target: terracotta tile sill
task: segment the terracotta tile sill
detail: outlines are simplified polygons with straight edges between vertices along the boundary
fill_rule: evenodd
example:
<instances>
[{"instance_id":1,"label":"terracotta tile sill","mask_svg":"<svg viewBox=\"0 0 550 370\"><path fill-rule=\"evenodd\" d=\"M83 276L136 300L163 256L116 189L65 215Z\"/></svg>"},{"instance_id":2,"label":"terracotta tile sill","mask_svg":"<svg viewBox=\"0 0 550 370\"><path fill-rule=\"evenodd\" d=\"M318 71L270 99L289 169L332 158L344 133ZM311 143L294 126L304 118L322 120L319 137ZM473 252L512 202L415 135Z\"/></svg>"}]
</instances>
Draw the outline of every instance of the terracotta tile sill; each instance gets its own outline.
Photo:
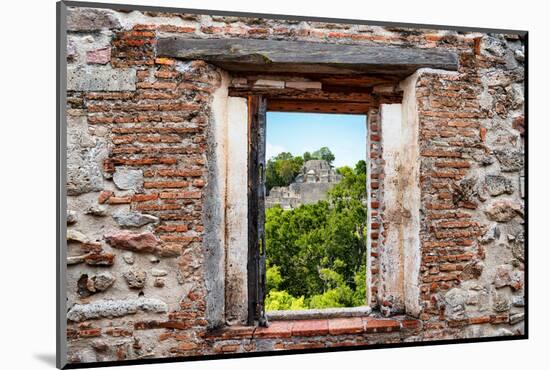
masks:
<instances>
[{"instance_id":1,"label":"terracotta tile sill","mask_svg":"<svg viewBox=\"0 0 550 370\"><path fill-rule=\"evenodd\" d=\"M232 326L226 327L209 332L207 336L211 339L249 339L272 338L309 337L314 336L359 334L388 333L409 330L415 330L420 328L421 324L419 320L403 316L388 318L364 317L331 318L325 319L291 320L279 320L270 322L270 327Z\"/></svg>"}]
</instances>

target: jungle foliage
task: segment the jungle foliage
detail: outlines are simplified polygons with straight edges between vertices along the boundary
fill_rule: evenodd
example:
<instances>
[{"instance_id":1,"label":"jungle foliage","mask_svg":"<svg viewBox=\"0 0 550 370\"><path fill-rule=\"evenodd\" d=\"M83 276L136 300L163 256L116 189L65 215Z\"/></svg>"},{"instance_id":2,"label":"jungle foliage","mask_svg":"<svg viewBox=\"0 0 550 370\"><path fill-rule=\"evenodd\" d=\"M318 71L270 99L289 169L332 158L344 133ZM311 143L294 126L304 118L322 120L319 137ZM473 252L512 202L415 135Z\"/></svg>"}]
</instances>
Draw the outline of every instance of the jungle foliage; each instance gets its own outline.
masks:
<instances>
[{"instance_id":1,"label":"jungle foliage","mask_svg":"<svg viewBox=\"0 0 550 370\"><path fill-rule=\"evenodd\" d=\"M295 310L311 308L350 307L365 304L366 292L366 161L359 161L354 169L347 167L338 168L338 172L343 175L343 180L330 190L326 201L306 205L290 210L274 207L266 210L267 275L267 289L266 310ZM285 160L293 161L295 157L284 155Z\"/></svg>"}]
</instances>

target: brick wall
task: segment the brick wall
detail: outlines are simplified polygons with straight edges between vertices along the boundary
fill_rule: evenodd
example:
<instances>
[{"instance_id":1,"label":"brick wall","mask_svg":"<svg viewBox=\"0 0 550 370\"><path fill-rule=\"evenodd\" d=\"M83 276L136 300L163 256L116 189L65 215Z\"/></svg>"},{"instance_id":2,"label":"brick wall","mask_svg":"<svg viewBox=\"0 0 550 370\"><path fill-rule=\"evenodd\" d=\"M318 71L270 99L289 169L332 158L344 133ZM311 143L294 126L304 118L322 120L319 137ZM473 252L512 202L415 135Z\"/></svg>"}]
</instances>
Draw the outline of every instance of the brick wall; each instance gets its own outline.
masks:
<instances>
[{"instance_id":1,"label":"brick wall","mask_svg":"<svg viewBox=\"0 0 550 370\"><path fill-rule=\"evenodd\" d=\"M83 362L333 346L521 334L524 330L523 170L523 41L514 35L485 34L232 17L132 12L82 8L69 10L67 43L68 81L67 105L68 239L67 294L68 362ZM221 71L202 61L185 62L156 56L156 39L161 36L262 38L370 45L374 44L448 48L460 54L459 72L422 71L416 85L420 125L421 221L420 322L397 316L377 324L376 317L341 322L277 323L265 335L234 327L210 331L206 313L205 254L205 197L211 166L212 94L221 84ZM384 249L384 194L379 185L383 171L377 110L369 114L371 265L373 306L377 303L378 255ZM392 330L372 331L368 325L389 325ZM348 329L330 331L340 325Z\"/></svg>"},{"instance_id":2,"label":"brick wall","mask_svg":"<svg viewBox=\"0 0 550 370\"><path fill-rule=\"evenodd\" d=\"M371 295L369 304L374 308L379 308L381 303L384 308L383 302L379 302L379 298L378 289L380 282L379 272L380 268L379 257L380 249L383 248L384 231L383 212L383 191L384 165L382 155L382 145L380 136L381 132L380 121L380 114L378 109L372 109L368 115L367 121L368 127L367 131L368 137L368 165L369 170L367 174L368 178L367 182L370 201L368 210L370 226L370 234L368 242L370 245L370 269L368 272L368 283Z\"/></svg>"}]
</instances>

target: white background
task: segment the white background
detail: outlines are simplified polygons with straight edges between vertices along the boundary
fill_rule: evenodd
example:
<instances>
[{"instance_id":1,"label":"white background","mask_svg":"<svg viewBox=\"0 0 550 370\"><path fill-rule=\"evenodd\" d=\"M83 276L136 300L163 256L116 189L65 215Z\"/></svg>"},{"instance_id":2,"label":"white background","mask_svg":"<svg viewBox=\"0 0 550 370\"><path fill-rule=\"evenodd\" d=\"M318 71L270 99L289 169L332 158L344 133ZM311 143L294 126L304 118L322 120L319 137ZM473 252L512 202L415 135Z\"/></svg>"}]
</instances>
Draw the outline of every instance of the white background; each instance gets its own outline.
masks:
<instances>
[{"instance_id":1,"label":"white background","mask_svg":"<svg viewBox=\"0 0 550 370\"><path fill-rule=\"evenodd\" d=\"M2 2L0 54L1 71L0 78L0 160L0 322L1 348L0 367L4 369L34 369L53 368L55 355L55 119L55 0L9 0ZM549 175L550 119L548 113L549 100L550 22L543 1L440 1L398 0L387 1L253 0L173 0L121 1L136 4L359 19L530 30L530 50L529 182L530 204L529 224L530 340L518 341L361 351L150 365L131 369L235 369L338 369L353 368L390 369L402 367L408 370L420 368L469 369L514 369L543 367L548 355L549 315L548 263L550 259L547 222Z\"/></svg>"}]
</instances>

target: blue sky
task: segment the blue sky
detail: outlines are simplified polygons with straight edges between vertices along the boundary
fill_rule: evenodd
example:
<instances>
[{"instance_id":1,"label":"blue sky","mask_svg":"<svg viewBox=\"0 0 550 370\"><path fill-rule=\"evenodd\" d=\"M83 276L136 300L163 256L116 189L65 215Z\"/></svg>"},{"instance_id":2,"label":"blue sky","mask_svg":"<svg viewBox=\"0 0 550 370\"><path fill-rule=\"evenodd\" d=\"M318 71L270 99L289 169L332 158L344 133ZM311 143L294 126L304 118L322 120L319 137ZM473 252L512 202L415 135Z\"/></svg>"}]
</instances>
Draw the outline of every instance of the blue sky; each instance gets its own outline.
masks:
<instances>
[{"instance_id":1,"label":"blue sky","mask_svg":"<svg viewBox=\"0 0 550 370\"><path fill-rule=\"evenodd\" d=\"M267 112L266 155L267 159L281 152L290 152L294 155L301 155L306 151L312 152L326 145L335 154L334 166L339 167L345 165L352 167L361 159L366 160L366 116L362 115L303 113Z\"/></svg>"}]
</instances>

